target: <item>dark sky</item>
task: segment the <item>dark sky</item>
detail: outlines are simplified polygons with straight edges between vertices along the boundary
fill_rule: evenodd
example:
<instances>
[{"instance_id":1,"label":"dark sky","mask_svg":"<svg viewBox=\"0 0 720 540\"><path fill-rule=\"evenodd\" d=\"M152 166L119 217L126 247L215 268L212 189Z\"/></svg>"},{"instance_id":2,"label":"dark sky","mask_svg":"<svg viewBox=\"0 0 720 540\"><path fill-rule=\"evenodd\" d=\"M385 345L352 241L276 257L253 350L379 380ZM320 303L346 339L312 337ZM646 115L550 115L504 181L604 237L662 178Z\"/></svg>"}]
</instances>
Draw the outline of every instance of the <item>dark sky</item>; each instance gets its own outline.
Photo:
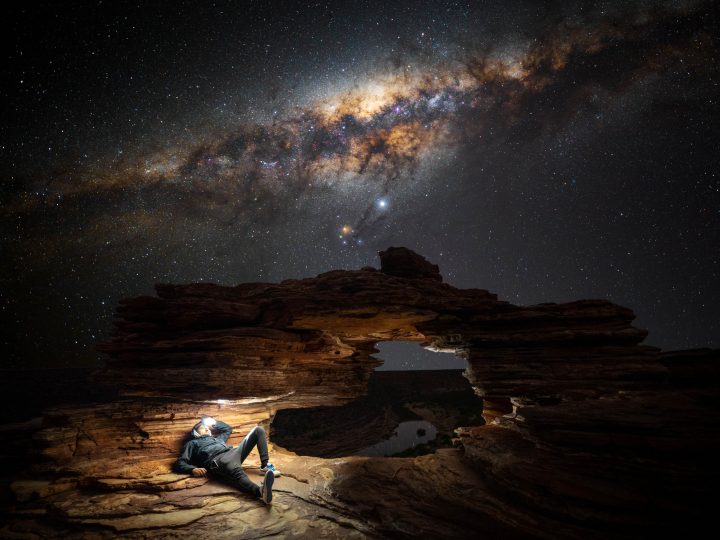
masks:
<instances>
[{"instance_id":1,"label":"dark sky","mask_svg":"<svg viewBox=\"0 0 720 540\"><path fill-rule=\"evenodd\" d=\"M113 310L120 298L150 293L154 283L206 281L227 284L312 276L331 269L379 266L377 252L390 246L408 246L439 265L446 281L456 286L485 288L518 305L602 297L635 310L638 325L651 331L646 343L670 349L720 345L720 235L718 7L714 2L455 2L414 0L403 2L158 2L36 3L4 13L6 68L3 72L0 177L0 305L4 367L85 366L97 363L94 345L108 337Z\"/></svg>"}]
</instances>

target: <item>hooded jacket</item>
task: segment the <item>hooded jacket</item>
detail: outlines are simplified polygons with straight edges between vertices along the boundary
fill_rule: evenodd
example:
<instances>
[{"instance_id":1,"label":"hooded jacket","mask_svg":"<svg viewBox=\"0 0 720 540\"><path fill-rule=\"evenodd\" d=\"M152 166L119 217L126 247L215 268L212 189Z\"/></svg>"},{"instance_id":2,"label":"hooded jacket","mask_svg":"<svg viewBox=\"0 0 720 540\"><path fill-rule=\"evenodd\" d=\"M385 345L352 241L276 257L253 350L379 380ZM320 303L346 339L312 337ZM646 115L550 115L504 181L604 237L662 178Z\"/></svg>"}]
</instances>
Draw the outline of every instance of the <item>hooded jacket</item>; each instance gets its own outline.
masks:
<instances>
[{"instance_id":1,"label":"hooded jacket","mask_svg":"<svg viewBox=\"0 0 720 540\"><path fill-rule=\"evenodd\" d=\"M191 433L193 439L189 440L184 446L180 456L175 464L176 471L182 473L191 473L194 468L210 468L212 460L221 454L233 448L231 445L225 444L232 432L232 428L227 424L221 421L218 421L212 428L213 435L207 435L195 436L195 426Z\"/></svg>"}]
</instances>

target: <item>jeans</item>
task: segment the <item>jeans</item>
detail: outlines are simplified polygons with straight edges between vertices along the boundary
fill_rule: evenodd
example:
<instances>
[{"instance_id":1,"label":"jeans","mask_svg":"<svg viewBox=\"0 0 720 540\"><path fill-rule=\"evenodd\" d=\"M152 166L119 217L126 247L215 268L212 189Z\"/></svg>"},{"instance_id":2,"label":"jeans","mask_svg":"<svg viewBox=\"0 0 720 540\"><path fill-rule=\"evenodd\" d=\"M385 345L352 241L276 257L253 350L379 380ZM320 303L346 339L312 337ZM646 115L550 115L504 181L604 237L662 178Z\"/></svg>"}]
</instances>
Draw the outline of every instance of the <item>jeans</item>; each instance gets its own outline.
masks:
<instances>
[{"instance_id":1,"label":"jeans","mask_svg":"<svg viewBox=\"0 0 720 540\"><path fill-rule=\"evenodd\" d=\"M212 473L231 483L243 491L260 497L260 487L249 479L243 469L242 464L253 448L257 447L261 462L261 466L265 466L269 459L266 433L262 427L256 426L246 436L238 446L223 453L212 461L210 468Z\"/></svg>"}]
</instances>

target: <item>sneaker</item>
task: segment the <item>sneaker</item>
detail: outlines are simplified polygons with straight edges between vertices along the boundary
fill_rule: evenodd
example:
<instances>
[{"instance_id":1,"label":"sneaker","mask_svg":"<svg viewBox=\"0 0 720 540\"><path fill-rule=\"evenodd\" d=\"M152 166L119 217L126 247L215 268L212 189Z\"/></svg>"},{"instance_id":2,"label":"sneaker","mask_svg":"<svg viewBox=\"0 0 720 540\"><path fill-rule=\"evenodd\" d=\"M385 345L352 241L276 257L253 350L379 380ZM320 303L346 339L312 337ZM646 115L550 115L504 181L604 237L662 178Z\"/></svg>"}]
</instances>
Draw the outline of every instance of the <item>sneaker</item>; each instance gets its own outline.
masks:
<instances>
[{"instance_id":1,"label":"sneaker","mask_svg":"<svg viewBox=\"0 0 720 540\"><path fill-rule=\"evenodd\" d=\"M268 470L265 474L264 481L260 485L260 497L265 504L271 504L272 500L272 487L274 479L274 474L272 470Z\"/></svg>"},{"instance_id":2,"label":"sneaker","mask_svg":"<svg viewBox=\"0 0 720 540\"><path fill-rule=\"evenodd\" d=\"M270 470L273 471L275 477L277 477L281 476L281 472L278 469L277 470L273 464L268 462L265 466L260 468L261 471L265 472Z\"/></svg>"}]
</instances>

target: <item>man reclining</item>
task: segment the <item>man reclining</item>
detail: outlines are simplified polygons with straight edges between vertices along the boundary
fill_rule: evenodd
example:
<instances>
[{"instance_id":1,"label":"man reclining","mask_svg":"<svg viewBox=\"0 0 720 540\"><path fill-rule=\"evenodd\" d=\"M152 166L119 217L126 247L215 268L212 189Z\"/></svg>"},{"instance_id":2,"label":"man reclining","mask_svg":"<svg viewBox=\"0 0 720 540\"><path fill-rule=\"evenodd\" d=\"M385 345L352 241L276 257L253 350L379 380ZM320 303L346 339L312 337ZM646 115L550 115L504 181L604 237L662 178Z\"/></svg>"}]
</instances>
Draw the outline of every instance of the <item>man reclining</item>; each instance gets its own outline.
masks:
<instances>
[{"instance_id":1,"label":"man reclining","mask_svg":"<svg viewBox=\"0 0 720 540\"><path fill-rule=\"evenodd\" d=\"M244 491L260 498L268 505L272 500L272 487L275 476L281 475L269 461L266 433L260 425L252 429L237 447L225 444L232 432L232 428L227 424L209 417L205 417L192 428L192 439L185 444L175 466L176 472L189 473L196 477L205 476L209 472ZM261 470L265 473L263 482L259 485L251 481L243 470L242 464L254 446L257 446L261 462Z\"/></svg>"}]
</instances>

